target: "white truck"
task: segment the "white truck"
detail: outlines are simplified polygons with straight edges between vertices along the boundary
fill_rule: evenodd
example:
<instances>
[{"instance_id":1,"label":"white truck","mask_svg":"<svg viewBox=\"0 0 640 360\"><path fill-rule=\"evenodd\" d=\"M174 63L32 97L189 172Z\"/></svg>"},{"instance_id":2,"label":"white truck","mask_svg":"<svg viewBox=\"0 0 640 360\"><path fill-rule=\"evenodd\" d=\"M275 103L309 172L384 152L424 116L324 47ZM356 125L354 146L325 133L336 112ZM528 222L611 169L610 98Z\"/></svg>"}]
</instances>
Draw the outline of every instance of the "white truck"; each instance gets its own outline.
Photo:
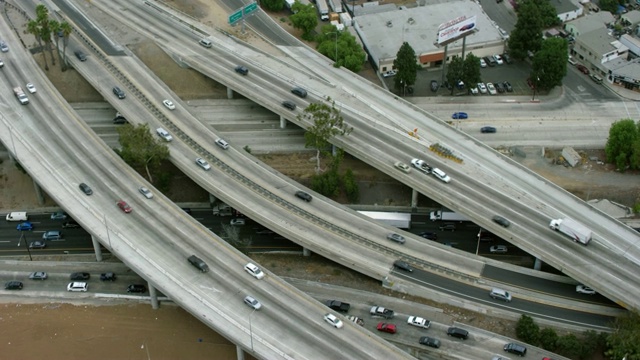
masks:
<instances>
[{"instance_id":1,"label":"white truck","mask_svg":"<svg viewBox=\"0 0 640 360\"><path fill-rule=\"evenodd\" d=\"M316 0L316 4L318 12L322 21L328 21L329 19L329 9L326 0Z\"/></svg>"},{"instance_id":2,"label":"white truck","mask_svg":"<svg viewBox=\"0 0 640 360\"><path fill-rule=\"evenodd\" d=\"M433 221L441 220L444 221L456 221L461 222L466 221L470 221L466 216L450 211L436 210L438 211L432 211L430 214L430 220Z\"/></svg>"},{"instance_id":3,"label":"white truck","mask_svg":"<svg viewBox=\"0 0 640 360\"><path fill-rule=\"evenodd\" d=\"M552 219L549 226L553 230L561 232L569 237L575 241L585 245L589 243L592 237L592 231L584 225L570 218L561 218L559 219Z\"/></svg>"},{"instance_id":4,"label":"white truck","mask_svg":"<svg viewBox=\"0 0 640 360\"><path fill-rule=\"evenodd\" d=\"M218 203L213 206L213 215L216 216L231 216L233 213L233 208L230 206L224 203Z\"/></svg>"},{"instance_id":5,"label":"white truck","mask_svg":"<svg viewBox=\"0 0 640 360\"><path fill-rule=\"evenodd\" d=\"M27 221L28 219L28 214L25 212L12 212L6 215L6 221L16 222L23 221Z\"/></svg>"},{"instance_id":6,"label":"white truck","mask_svg":"<svg viewBox=\"0 0 640 360\"><path fill-rule=\"evenodd\" d=\"M18 99L20 102L20 103L24 105L29 103L29 99L28 98L24 92L21 87L14 87L13 90L15 95Z\"/></svg>"},{"instance_id":7,"label":"white truck","mask_svg":"<svg viewBox=\"0 0 640 360\"><path fill-rule=\"evenodd\" d=\"M411 223L411 214L409 213L385 212L365 211L357 211L361 214L385 224L395 227L403 229L410 229Z\"/></svg>"}]
</instances>

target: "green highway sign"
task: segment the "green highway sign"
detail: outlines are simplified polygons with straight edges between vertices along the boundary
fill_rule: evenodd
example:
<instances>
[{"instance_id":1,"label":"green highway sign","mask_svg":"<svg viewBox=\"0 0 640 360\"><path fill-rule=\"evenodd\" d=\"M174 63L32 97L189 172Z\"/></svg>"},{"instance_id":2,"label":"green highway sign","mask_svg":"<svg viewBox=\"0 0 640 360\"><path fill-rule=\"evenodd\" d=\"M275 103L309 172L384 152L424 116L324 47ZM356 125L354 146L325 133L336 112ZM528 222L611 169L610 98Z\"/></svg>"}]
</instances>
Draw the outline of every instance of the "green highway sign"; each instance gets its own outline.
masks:
<instances>
[{"instance_id":1,"label":"green highway sign","mask_svg":"<svg viewBox=\"0 0 640 360\"><path fill-rule=\"evenodd\" d=\"M243 9L240 9L238 10L229 16L229 24L232 25L242 19L243 15Z\"/></svg>"},{"instance_id":2,"label":"green highway sign","mask_svg":"<svg viewBox=\"0 0 640 360\"><path fill-rule=\"evenodd\" d=\"M248 15L256 11L258 7L256 2L254 2L244 7L244 14L247 15Z\"/></svg>"}]
</instances>

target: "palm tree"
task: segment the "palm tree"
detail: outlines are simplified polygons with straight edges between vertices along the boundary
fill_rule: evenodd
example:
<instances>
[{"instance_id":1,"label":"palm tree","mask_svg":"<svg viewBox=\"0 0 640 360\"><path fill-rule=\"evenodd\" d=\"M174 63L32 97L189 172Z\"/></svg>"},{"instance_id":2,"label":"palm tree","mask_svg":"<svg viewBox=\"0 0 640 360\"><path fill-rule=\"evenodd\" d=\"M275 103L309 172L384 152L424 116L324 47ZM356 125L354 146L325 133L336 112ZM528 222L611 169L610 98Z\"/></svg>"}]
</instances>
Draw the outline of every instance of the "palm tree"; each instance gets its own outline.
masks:
<instances>
[{"instance_id":1,"label":"palm tree","mask_svg":"<svg viewBox=\"0 0 640 360\"><path fill-rule=\"evenodd\" d=\"M49 14L48 10L45 5L41 4L36 6L36 20L40 27L40 34L42 39L45 43L46 47L49 51L51 56L52 65L55 65L55 60L51 46L51 30L50 25Z\"/></svg>"},{"instance_id":2,"label":"palm tree","mask_svg":"<svg viewBox=\"0 0 640 360\"><path fill-rule=\"evenodd\" d=\"M71 28L70 24L65 21L63 21L60 25L60 31L62 31L63 37L63 62L62 60L63 66L62 71L65 71L67 68L66 54L66 50L68 43L69 37L72 32L72 28Z\"/></svg>"},{"instance_id":3,"label":"palm tree","mask_svg":"<svg viewBox=\"0 0 640 360\"><path fill-rule=\"evenodd\" d=\"M35 20L30 20L27 25L27 29L28 33L30 33L34 35L38 43L40 49L43 50L42 45L41 38L40 27L37 21ZM46 58L46 55L44 51L42 51L44 63L45 65L45 70L49 70Z\"/></svg>"},{"instance_id":4,"label":"palm tree","mask_svg":"<svg viewBox=\"0 0 640 360\"><path fill-rule=\"evenodd\" d=\"M55 48L58 59L60 59L59 48L59 39L60 23L56 20L50 20L49 23L49 27L52 35L55 42ZM60 61L61 67L62 70L63 65Z\"/></svg>"}]
</instances>

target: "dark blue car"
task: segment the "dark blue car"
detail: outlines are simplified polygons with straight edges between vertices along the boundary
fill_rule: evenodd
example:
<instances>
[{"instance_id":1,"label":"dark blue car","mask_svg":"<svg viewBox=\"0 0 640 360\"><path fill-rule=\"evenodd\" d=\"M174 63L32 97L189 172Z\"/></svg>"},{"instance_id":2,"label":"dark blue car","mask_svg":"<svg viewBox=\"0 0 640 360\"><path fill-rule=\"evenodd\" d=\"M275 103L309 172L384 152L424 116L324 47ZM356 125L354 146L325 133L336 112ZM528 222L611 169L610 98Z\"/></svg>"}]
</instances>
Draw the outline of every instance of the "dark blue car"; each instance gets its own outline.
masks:
<instances>
[{"instance_id":1,"label":"dark blue car","mask_svg":"<svg viewBox=\"0 0 640 360\"><path fill-rule=\"evenodd\" d=\"M466 119L468 118L468 114L465 112L457 112L452 114L452 119Z\"/></svg>"},{"instance_id":2,"label":"dark blue car","mask_svg":"<svg viewBox=\"0 0 640 360\"><path fill-rule=\"evenodd\" d=\"M30 231L34 228L33 227L32 223L27 221L28 222L23 222L18 224L16 228L17 228L18 231Z\"/></svg>"}]
</instances>

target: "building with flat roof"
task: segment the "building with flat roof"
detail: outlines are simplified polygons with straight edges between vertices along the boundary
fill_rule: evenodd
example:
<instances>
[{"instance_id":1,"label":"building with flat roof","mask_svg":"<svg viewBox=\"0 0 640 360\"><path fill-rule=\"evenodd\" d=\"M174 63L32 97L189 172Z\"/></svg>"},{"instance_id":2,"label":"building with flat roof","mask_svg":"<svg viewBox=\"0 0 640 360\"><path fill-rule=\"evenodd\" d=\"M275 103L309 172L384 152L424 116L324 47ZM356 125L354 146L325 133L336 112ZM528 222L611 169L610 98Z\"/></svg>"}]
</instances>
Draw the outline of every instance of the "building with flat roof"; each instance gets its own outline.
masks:
<instances>
[{"instance_id":1,"label":"building with flat roof","mask_svg":"<svg viewBox=\"0 0 640 360\"><path fill-rule=\"evenodd\" d=\"M438 30L441 24L462 16L472 17L476 15L476 32L466 38L464 54L472 53L476 56L481 57L503 53L505 46L504 38L497 27L483 11L479 3L469 0L453 0L439 3L431 3L427 6L419 6L408 9L401 9L379 13L369 13L354 17L354 27L373 63L381 73L393 69L393 62L403 42L409 43L416 53L418 64L425 68L432 68L442 66L443 62L448 62L454 57L462 55L463 39L458 40L448 45L447 55L445 60L445 48L436 44Z\"/></svg>"}]
</instances>

